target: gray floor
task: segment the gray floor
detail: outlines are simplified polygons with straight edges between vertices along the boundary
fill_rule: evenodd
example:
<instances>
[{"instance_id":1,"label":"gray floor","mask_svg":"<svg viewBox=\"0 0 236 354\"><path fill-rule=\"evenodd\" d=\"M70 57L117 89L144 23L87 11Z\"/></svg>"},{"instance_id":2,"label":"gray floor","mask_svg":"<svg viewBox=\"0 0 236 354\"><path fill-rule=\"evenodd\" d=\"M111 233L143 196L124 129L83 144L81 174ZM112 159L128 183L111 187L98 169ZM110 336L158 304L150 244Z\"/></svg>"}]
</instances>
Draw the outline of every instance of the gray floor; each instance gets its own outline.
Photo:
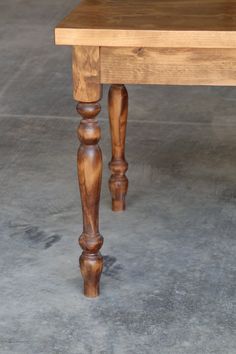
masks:
<instances>
[{"instance_id":1,"label":"gray floor","mask_svg":"<svg viewBox=\"0 0 236 354\"><path fill-rule=\"evenodd\" d=\"M103 134L101 144L104 155L104 174L101 205L101 231L105 238L103 250L106 262L101 284L102 290L100 299L90 300L81 295L82 281L78 269L79 248L76 241L82 228L79 196L76 181L76 156L77 142L75 129L79 121L71 95L70 48L53 47L53 26L78 2L73 0L8 0L0 3L0 186L1 211L0 216L0 262L1 266L0 287L0 354L36 354L40 353L85 354L146 354L236 354L236 245L235 241L236 211L236 88L182 87L129 87L130 103L127 144L130 186L127 200L128 208L124 214L112 214L107 186L110 145L106 107L107 86L104 90L103 112L100 117Z\"/></svg>"}]
</instances>

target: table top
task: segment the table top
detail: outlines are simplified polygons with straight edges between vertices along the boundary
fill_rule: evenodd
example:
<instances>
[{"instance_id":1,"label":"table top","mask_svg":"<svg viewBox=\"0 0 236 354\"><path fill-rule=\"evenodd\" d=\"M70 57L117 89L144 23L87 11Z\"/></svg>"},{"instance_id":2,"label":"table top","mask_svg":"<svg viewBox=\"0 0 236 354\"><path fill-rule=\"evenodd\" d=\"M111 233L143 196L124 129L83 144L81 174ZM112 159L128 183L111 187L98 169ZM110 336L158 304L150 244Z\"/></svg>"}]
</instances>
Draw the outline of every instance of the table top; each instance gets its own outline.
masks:
<instances>
[{"instance_id":1,"label":"table top","mask_svg":"<svg viewBox=\"0 0 236 354\"><path fill-rule=\"evenodd\" d=\"M207 47L236 48L236 0L82 0L79 4L56 28L55 32L56 44L75 45L110 46L132 46L169 47Z\"/></svg>"}]
</instances>

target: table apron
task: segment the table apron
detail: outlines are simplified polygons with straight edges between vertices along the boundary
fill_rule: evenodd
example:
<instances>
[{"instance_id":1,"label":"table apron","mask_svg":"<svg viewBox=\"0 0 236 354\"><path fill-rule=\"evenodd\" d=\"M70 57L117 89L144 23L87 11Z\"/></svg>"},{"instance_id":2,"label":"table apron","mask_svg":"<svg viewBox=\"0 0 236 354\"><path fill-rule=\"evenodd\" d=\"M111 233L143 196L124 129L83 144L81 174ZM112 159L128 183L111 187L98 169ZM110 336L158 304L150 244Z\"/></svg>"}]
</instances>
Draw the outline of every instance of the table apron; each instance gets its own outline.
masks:
<instances>
[{"instance_id":1,"label":"table apron","mask_svg":"<svg viewBox=\"0 0 236 354\"><path fill-rule=\"evenodd\" d=\"M100 77L101 83L150 84L177 85L205 85L232 86L236 85L236 49L224 48L164 48L142 47L100 47Z\"/></svg>"}]
</instances>

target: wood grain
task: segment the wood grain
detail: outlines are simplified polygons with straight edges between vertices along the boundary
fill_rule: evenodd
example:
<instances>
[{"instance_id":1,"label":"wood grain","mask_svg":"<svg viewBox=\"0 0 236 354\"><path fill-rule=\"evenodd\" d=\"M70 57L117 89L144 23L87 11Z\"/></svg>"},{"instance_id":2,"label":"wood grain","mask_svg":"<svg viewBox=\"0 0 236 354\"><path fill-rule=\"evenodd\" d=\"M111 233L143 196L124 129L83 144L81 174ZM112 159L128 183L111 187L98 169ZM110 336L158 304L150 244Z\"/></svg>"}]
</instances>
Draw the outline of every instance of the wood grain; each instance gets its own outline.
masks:
<instances>
[{"instance_id":1,"label":"wood grain","mask_svg":"<svg viewBox=\"0 0 236 354\"><path fill-rule=\"evenodd\" d=\"M99 102L93 103L78 103L77 108L78 113L83 117L78 128L78 136L81 143L78 152L78 175L80 190L83 215L83 231L79 239L79 243L83 251L80 260L80 267L82 275L84 279L84 294L89 297L95 297L99 295L99 283L103 265L103 258L99 251L103 243L103 238L99 232L99 207L102 173L102 154L98 144L101 135L99 126L96 118L101 108Z\"/></svg>"},{"instance_id":2,"label":"wood grain","mask_svg":"<svg viewBox=\"0 0 236 354\"><path fill-rule=\"evenodd\" d=\"M217 85L236 85L236 0L92 0L81 0L79 5L55 28L55 40L58 45L73 45L73 66L74 98L79 101L77 111L82 117L78 130L78 136L81 143L78 152L78 174L83 214L83 231L79 239L79 243L83 251L80 260L81 273L84 279L84 294L89 297L96 297L99 293L99 284L103 266L103 258L99 252L104 241L99 231L99 207L102 173L102 154L98 144L101 136L97 118L101 108L99 102L102 96L101 83L113 84L109 93L109 112L112 140L112 151L110 188L113 202L113 210L123 210L125 206L125 196L127 192L128 182L125 173L128 167L125 157L125 141L128 105L128 94L123 84Z\"/></svg>"},{"instance_id":3,"label":"wood grain","mask_svg":"<svg viewBox=\"0 0 236 354\"><path fill-rule=\"evenodd\" d=\"M128 94L126 89L124 85L113 84L110 88L108 101L109 117L111 134L112 146L112 158L109 167L111 171L111 176L109 180L109 186L112 198L112 211L120 211L125 210L125 198L127 193L128 187L128 180L125 174L128 168L128 165L125 159L125 148L126 130L128 110Z\"/></svg>"},{"instance_id":4,"label":"wood grain","mask_svg":"<svg viewBox=\"0 0 236 354\"><path fill-rule=\"evenodd\" d=\"M75 100L83 102L92 102L100 100L101 96L100 73L100 51L99 47L81 46L74 46L72 50L72 64L73 86L73 95Z\"/></svg>"},{"instance_id":5,"label":"wood grain","mask_svg":"<svg viewBox=\"0 0 236 354\"><path fill-rule=\"evenodd\" d=\"M167 47L236 48L236 0L145 0L82 0L78 6L56 27L55 34L56 44L67 45L115 46L156 47Z\"/></svg>"},{"instance_id":6,"label":"wood grain","mask_svg":"<svg viewBox=\"0 0 236 354\"><path fill-rule=\"evenodd\" d=\"M103 47L101 50L101 82L106 83L147 84L193 85L236 85L236 49L225 49L175 48L119 48Z\"/></svg>"}]
</instances>

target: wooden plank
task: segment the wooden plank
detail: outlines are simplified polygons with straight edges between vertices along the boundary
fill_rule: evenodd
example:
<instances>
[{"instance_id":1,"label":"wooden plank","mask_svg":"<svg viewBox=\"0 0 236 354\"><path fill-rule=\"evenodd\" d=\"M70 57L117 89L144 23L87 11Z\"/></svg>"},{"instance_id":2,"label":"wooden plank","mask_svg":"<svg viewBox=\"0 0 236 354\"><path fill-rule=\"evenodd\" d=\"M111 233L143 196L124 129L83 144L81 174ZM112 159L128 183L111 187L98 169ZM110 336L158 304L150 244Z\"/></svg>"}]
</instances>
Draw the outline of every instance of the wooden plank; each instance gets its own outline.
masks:
<instances>
[{"instance_id":1,"label":"wooden plank","mask_svg":"<svg viewBox=\"0 0 236 354\"><path fill-rule=\"evenodd\" d=\"M101 83L145 84L194 85L236 85L236 49L226 49L172 48L122 48L103 47L100 52L101 58Z\"/></svg>"},{"instance_id":2,"label":"wooden plank","mask_svg":"<svg viewBox=\"0 0 236 354\"><path fill-rule=\"evenodd\" d=\"M119 46L168 47L225 48L236 48L236 0L124 0L82 0L78 6L56 27L55 34L56 44L63 45Z\"/></svg>"},{"instance_id":3,"label":"wooden plank","mask_svg":"<svg viewBox=\"0 0 236 354\"><path fill-rule=\"evenodd\" d=\"M144 31L118 30L87 29L55 28L55 41L56 45L70 45L109 46L114 47L118 46L129 47L131 46L136 47L168 47L176 48L180 47L203 48L236 48L236 32L230 31L224 31L212 32L204 31L200 32L196 31L185 31L181 32L173 31Z\"/></svg>"},{"instance_id":4,"label":"wooden plank","mask_svg":"<svg viewBox=\"0 0 236 354\"><path fill-rule=\"evenodd\" d=\"M73 95L75 100L83 102L94 102L100 100L102 94L101 90L100 77L100 51L99 47L75 46L74 45L72 55L72 63L73 85Z\"/></svg>"}]
</instances>

